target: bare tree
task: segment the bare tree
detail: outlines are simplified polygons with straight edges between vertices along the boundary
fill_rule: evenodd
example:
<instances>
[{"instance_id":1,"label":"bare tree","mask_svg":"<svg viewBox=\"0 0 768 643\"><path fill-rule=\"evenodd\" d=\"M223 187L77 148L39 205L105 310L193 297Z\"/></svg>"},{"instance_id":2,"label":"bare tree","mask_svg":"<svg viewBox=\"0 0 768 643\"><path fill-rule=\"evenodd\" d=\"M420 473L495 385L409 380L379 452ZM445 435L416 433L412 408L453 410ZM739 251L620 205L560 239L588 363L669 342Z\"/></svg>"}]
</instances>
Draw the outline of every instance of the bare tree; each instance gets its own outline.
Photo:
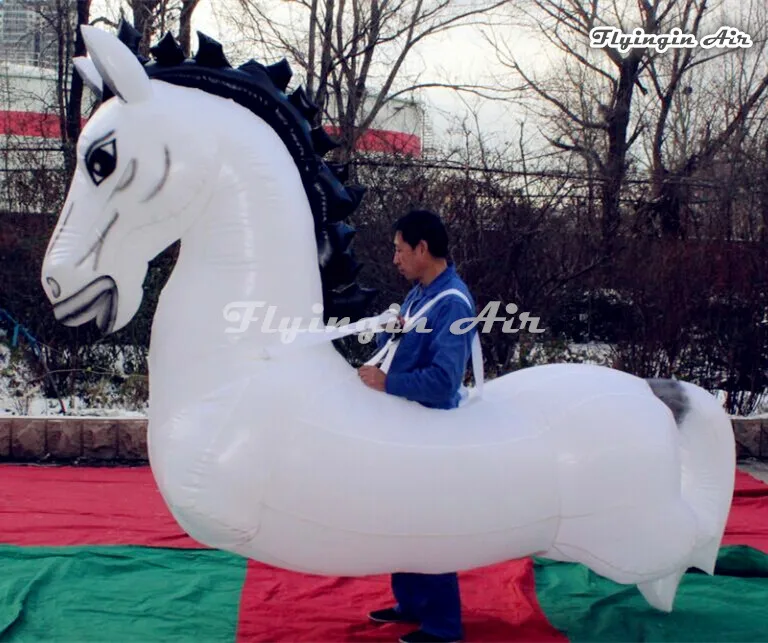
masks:
<instances>
[{"instance_id":1,"label":"bare tree","mask_svg":"<svg viewBox=\"0 0 768 643\"><path fill-rule=\"evenodd\" d=\"M640 224L650 225L664 237L681 237L687 234L683 213L694 195L696 178L713 179L720 184L716 199L721 204L717 235L729 240L734 230L732 203L733 189L738 182L739 165L745 160L745 148L764 120L768 85L767 13L764 2L749 1L738 6L725 6L722 18L730 25L738 26L752 34L753 46L742 49L679 49L650 57L646 73L652 89L643 119L649 133L645 140L650 166L650 190L640 209ZM679 22L697 34L708 34L715 22L706 2L685 1L676 8Z\"/></svg>"},{"instance_id":2,"label":"bare tree","mask_svg":"<svg viewBox=\"0 0 768 643\"><path fill-rule=\"evenodd\" d=\"M507 41L494 30L489 33L501 61L523 79L531 91L544 102L546 110L538 113L547 116L551 133L545 136L557 149L580 155L589 171L596 170L601 182L602 232L604 240L609 243L615 235L619 224L619 199L627 165L627 152L639 133L631 130L631 108L645 54L642 50L632 50L624 56L609 48L595 54L589 47L590 31L595 27L617 24L626 34L627 28L625 14L616 3L601 5L599 0L531 0L524 8L535 29L559 53L556 70L548 78L539 79L519 63ZM646 4L639 3L639 22L647 32L657 33L659 25Z\"/></svg>"},{"instance_id":3,"label":"bare tree","mask_svg":"<svg viewBox=\"0 0 768 643\"><path fill-rule=\"evenodd\" d=\"M200 0L124 0L125 4L119 2L114 5L110 4L106 13L95 18L92 24L102 23L116 29L121 19L129 19L141 36L138 46L139 54L148 58L150 54L151 47L158 37L168 32L177 33L179 41L185 53L189 56L191 45L191 23L194 12L198 5ZM126 6L128 11L126 16Z\"/></svg>"},{"instance_id":4,"label":"bare tree","mask_svg":"<svg viewBox=\"0 0 768 643\"><path fill-rule=\"evenodd\" d=\"M139 51L143 56L148 56L154 35L158 26L158 17L161 15L164 8L162 0L127 0L132 13L133 24L135 28L142 36L139 46Z\"/></svg>"},{"instance_id":5,"label":"bare tree","mask_svg":"<svg viewBox=\"0 0 768 643\"><path fill-rule=\"evenodd\" d=\"M91 0L46 0L21 7L26 13L26 32L16 45L16 54L27 65L25 74L29 77L29 86L37 89L25 89L26 85L21 79L23 74L15 79L14 99L21 105L28 104L41 120L39 135L47 139L46 145L34 144L34 148L51 147L52 123L56 123L66 172L71 172L74 166L75 154L74 150L81 126L83 87L80 79L72 74L72 57L85 54L85 48L79 29L79 24L88 24ZM45 165L42 157L51 150L29 149L24 165L32 169L36 164L36 154L41 164ZM31 93L36 95L22 96Z\"/></svg>"},{"instance_id":6,"label":"bare tree","mask_svg":"<svg viewBox=\"0 0 768 643\"><path fill-rule=\"evenodd\" d=\"M611 248L622 219L620 201L628 172L642 171L642 159L632 148L641 140L650 150L651 193L643 209L646 217L659 218L663 234L680 235L679 212L685 196L680 190L681 182L724 147L763 99L768 85L768 76L755 61L742 71L748 82L742 82L738 103L718 124L712 117L706 139L685 134L686 146L671 145L674 118L680 117L680 109L692 107L687 97L696 78L701 82L718 82L716 75L707 72L723 56L739 56L732 49L678 48L660 52L650 48L634 48L624 53L613 47L591 48L590 31L597 27L611 27L627 35L639 26L647 34L667 34L674 28L701 39L721 16L722 3L703 0L639 0L635 3L594 0L531 0L525 5L532 27L559 53L554 71L539 77L519 62L497 32L489 35L503 63L526 82L539 100L539 113L547 118L549 142L558 149L581 157L587 170L594 170L600 182L602 230L607 249ZM699 108L723 114L702 102ZM751 26L763 31L763 25L752 21ZM758 37L758 48L764 46Z\"/></svg>"},{"instance_id":7,"label":"bare tree","mask_svg":"<svg viewBox=\"0 0 768 643\"><path fill-rule=\"evenodd\" d=\"M140 50L144 55L148 55L150 46L157 35L161 35L169 31L177 31L179 41L186 54L189 55L191 44L191 22L194 11L200 0L127 0L133 12L134 26L142 35Z\"/></svg>"},{"instance_id":8,"label":"bare tree","mask_svg":"<svg viewBox=\"0 0 768 643\"><path fill-rule=\"evenodd\" d=\"M189 56L191 49L191 22L194 11L199 3L199 0L181 0L179 14L179 41L185 53Z\"/></svg>"},{"instance_id":9,"label":"bare tree","mask_svg":"<svg viewBox=\"0 0 768 643\"><path fill-rule=\"evenodd\" d=\"M83 84L79 74L73 74L70 88L69 101L67 106L65 131L67 140L73 148L80 134L82 121L81 116L82 112ZM79 26L89 23L90 16L91 0L78 0L76 4L74 31L74 44L72 52L73 57L79 57L86 54L86 47ZM70 153L67 158L69 165L67 175L74 167L74 153Z\"/></svg>"},{"instance_id":10,"label":"bare tree","mask_svg":"<svg viewBox=\"0 0 768 643\"><path fill-rule=\"evenodd\" d=\"M445 0L298 0L283 10L282 17L272 4L259 0L238 0L239 11L233 17L248 41L269 55L288 55L304 74L308 96L319 108L318 121L324 116L337 126L341 144L340 155L344 161L350 157L361 134L368 129L386 104L393 99L426 87L449 86L436 80L409 76L403 72L405 63L417 48L433 37L457 27L486 20L496 10L505 4L507 0L480 0L468 3ZM455 88L482 92L482 87L450 85Z\"/></svg>"}]
</instances>

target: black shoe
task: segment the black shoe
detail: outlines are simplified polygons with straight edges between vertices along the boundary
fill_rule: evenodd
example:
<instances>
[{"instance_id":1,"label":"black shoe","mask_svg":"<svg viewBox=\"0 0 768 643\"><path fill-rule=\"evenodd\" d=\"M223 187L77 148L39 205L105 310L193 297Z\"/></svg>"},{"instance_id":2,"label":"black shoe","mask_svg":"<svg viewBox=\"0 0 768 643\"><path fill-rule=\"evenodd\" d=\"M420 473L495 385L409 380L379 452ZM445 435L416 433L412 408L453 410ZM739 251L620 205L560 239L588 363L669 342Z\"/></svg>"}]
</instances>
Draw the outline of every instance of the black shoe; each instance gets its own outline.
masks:
<instances>
[{"instance_id":1,"label":"black shoe","mask_svg":"<svg viewBox=\"0 0 768 643\"><path fill-rule=\"evenodd\" d=\"M400 612L393 608L388 608L384 609L369 612L369 620L379 623L418 623L418 621L405 616Z\"/></svg>"},{"instance_id":2,"label":"black shoe","mask_svg":"<svg viewBox=\"0 0 768 643\"><path fill-rule=\"evenodd\" d=\"M400 643L459 643L459 639L444 638L430 634L422 630L417 630L402 636L399 640Z\"/></svg>"}]
</instances>

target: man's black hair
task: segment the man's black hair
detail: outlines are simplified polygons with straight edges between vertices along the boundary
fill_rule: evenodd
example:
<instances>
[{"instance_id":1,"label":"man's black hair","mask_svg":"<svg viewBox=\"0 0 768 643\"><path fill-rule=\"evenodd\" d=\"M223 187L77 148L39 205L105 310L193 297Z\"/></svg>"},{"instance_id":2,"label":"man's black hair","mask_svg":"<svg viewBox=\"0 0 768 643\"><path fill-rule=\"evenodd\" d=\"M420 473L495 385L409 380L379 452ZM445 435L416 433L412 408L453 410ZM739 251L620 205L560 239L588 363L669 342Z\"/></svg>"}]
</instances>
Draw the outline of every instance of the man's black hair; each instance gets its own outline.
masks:
<instances>
[{"instance_id":1,"label":"man's black hair","mask_svg":"<svg viewBox=\"0 0 768 643\"><path fill-rule=\"evenodd\" d=\"M400 232L404 241L414 248L423 240L427 244L430 254L437 258L448 258L448 235L445 227L440 217L431 210L423 209L413 209L396 221L393 227L395 232Z\"/></svg>"}]
</instances>

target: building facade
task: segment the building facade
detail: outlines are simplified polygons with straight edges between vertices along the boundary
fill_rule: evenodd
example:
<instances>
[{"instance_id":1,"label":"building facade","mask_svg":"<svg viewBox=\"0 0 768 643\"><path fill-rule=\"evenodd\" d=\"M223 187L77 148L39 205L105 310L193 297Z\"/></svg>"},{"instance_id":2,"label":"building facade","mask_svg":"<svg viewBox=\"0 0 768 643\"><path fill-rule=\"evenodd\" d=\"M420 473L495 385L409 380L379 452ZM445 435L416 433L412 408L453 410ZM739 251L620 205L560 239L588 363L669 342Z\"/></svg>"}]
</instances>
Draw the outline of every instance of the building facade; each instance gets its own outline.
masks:
<instances>
[{"instance_id":1,"label":"building facade","mask_svg":"<svg viewBox=\"0 0 768 643\"><path fill-rule=\"evenodd\" d=\"M387 101L377 113L370 127L357 139L355 147L356 151L367 154L404 155L418 158L422 157L431 144L431 133L426 112L422 104L417 101L394 98ZM363 102L361 120L367 117L375 102L375 96L366 95ZM326 129L334 136L339 131L332 125L327 125Z\"/></svg>"},{"instance_id":2,"label":"building facade","mask_svg":"<svg viewBox=\"0 0 768 643\"><path fill-rule=\"evenodd\" d=\"M57 62L57 37L54 29L51 25L57 23L54 19L55 4L49 0L0 0L0 62L10 64L40 67L55 67Z\"/></svg>"}]
</instances>

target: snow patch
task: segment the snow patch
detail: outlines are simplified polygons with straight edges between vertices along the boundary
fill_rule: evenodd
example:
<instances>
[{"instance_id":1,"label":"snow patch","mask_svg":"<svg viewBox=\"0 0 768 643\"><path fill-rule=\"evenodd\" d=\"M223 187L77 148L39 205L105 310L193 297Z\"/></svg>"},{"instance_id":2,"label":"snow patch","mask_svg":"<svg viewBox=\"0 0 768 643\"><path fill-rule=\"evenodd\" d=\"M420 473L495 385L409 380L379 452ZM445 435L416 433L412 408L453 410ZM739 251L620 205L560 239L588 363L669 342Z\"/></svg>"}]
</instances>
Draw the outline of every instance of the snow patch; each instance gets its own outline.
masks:
<instances>
[{"instance_id":1,"label":"snow patch","mask_svg":"<svg viewBox=\"0 0 768 643\"><path fill-rule=\"evenodd\" d=\"M7 345L0 343L0 416L14 416L37 417L60 416L145 418L147 414L147 403L144 399L138 403L127 401L125 389L111 383L106 379L92 387L90 398L98 403L89 402L85 396L81 394L66 396L59 399L46 397L41 376L30 364L28 360L14 354ZM124 356L122 352L115 360L113 372L120 377L125 377Z\"/></svg>"}]
</instances>

